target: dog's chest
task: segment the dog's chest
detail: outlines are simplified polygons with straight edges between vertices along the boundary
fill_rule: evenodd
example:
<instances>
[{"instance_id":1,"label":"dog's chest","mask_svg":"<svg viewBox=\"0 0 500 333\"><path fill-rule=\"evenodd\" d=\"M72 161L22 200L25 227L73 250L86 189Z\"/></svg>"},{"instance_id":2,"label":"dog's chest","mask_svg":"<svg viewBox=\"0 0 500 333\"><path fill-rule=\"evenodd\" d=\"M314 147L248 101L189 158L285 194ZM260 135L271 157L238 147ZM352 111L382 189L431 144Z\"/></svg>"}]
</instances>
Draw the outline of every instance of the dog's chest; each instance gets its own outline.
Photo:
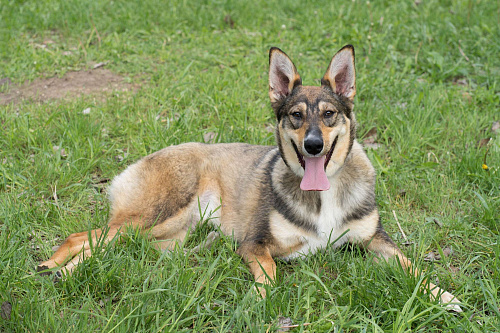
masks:
<instances>
[{"instance_id":1,"label":"dog's chest","mask_svg":"<svg viewBox=\"0 0 500 333\"><path fill-rule=\"evenodd\" d=\"M346 237L342 235L343 231L342 225L343 217L342 210L335 195L335 191L331 188L330 190L321 192L321 208L319 214L311 214L310 217L315 227L315 231L305 232L300 232L291 228L285 227L288 231L282 235L286 238L285 243L291 244L295 240L299 241L302 245L292 253L286 256L285 259L290 259L311 254L322 248L326 247L329 244L336 247L341 245L346 242Z\"/></svg>"}]
</instances>

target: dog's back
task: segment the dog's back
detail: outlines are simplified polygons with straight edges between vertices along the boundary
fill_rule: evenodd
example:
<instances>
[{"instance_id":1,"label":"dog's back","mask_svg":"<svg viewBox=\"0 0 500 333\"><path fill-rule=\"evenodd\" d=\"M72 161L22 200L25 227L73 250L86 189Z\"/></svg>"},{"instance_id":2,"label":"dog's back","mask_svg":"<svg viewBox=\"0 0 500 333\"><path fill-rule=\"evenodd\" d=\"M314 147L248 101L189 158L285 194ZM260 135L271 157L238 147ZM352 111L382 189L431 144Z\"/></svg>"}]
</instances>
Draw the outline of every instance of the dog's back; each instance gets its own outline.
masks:
<instances>
[{"instance_id":1,"label":"dog's back","mask_svg":"<svg viewBox=\"0 0 500 333\"><path fill-rule=\"evenodd\" d=\"M172 246L172 240L183 241L173 236L186 230L199 222L202 217L218 224L222 221L221 228L230 234L234 231L238 235L243 232L240 212L249 201L252 191L260 183L259 176L265 174L263 163L270 152L277 151L276 147L250 145L241 143L217 144L186 143L181 145L169 147L147 156L129 167L113 180L109 190L111 205L111 216L110 225L120 225L127 224L145 229L153 227L153 235L156 240L164 239ZM171 246L161 246L166 249Z\"/></svg>"}]
</instances>

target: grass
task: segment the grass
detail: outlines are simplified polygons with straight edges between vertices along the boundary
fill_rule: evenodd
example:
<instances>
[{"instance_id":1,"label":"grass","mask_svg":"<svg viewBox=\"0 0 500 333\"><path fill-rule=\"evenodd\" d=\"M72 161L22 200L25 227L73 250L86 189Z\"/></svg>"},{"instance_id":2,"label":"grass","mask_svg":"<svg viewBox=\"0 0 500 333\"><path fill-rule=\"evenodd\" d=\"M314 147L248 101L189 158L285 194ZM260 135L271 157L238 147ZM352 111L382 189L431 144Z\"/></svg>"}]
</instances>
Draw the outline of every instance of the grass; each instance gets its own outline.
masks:
<instances>
[{"instance_id":1,"label":"grass","mask_svg":"<svg viewBox=\"0 0 500 333\"><path fill-rule=\"evenodd\" d=\"M47 0L43 1L8 1L0 6L0 74L16 84L90 68L96 63L107 61L106 67L140 88L135 92L83 96L39 103L30 101L0 106L0 298L3 304L0 331L95 331L254 332L277 331L280 317L290 318L297 332L382 332L499 332L500 322L500 216L500 136L491 129L493 121L500 121L500 57L499 3L492 1L360 1L338 2L316 0L307 5L292 1L255 1L247 2L211 1L65 1ZM317 85L333 54L346 43L356 46L357 86L356 108L360 137L376 126L381 148L367 151L377 170L377 193L382 219L390 235L425 274L419 278L408 277L395 263L373 265L373 256L351 247L318 253L306 259L278 263L278 280L262 301L252 292L253 280L242 260L234 252L237 245L229 237L198 253L158 253L143 236L130 229L123 244L100 251L82 264L72 277L58 283L35 274L35 266L50 256L54 247L71 233L107 225L108 205L101 185L139 158L168 145L204 140L204 135L214 136L217 142L242 141L257 144L273 144L273 114L267 98L267 49L278 45L293 58L306 84ZM464 304L462 314L448 313L418 289L425 276L458 296ZM211 228L206 225L195 230L186 243L188 251L205 238ZM430 252L441 253L441 261L423 261ZM394 211L411 244L407 246L395 220ZM477 147L478 140L492 138L486 147ZM443 256L444 248L452 248L452 256ZM485 159L490 171L481 169Z\"/></svg>"}]
</instances>

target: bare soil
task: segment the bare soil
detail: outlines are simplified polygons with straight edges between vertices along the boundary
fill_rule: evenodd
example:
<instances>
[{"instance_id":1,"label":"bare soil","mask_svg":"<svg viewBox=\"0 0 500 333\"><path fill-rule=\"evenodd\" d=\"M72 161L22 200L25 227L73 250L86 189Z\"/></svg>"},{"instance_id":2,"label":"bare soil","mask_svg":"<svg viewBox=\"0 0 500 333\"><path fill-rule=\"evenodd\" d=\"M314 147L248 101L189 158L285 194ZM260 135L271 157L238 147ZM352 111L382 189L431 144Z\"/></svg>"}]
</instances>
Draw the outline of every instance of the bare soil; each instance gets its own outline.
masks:
<instances>
[{"instance_id":1,"label":"bare soil","mask_svg":"<svg viewBox=\"0 0 500 333\"><path fill-rule=\"evenodd\" d=\"M32 82L27 82L20 86L15 86L9 85L9 89L4 93L0 93L0 105L4 105L12 103L16 104L24 100L29 100L37 102L45 102L49 100L60 99L67 97L75 97L85 95L92 95L115 91L129 91L136 90L138 86L128 83L126 83L122 77L104 68L100 68L91 70L66 73L62 78L56 77L45 79L37 79ZM3 79L2 81L8 84L11 80Z\"/></svg>"}]
</instances>

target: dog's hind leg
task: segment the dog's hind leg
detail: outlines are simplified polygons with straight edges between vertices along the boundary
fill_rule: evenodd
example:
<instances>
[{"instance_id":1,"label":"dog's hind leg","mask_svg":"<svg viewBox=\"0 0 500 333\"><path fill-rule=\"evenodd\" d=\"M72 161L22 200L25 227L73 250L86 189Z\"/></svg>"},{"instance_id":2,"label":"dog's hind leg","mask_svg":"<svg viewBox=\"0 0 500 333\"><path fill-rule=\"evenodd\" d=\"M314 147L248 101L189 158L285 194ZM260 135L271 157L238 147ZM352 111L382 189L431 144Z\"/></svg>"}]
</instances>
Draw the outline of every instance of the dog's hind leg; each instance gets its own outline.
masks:
<instances>
[{"instance_id":1,"label":"dog's hind leg","mask_svg":"<svg viewBox=\"0 0 500 333\"><path fill-rule=\"evenodd\" d=\"M220 238L220 236L219 232L213 231L211 231L207 236L207 238L200 244L194 247L191 251L193 253L197 253L202 249L210 249L213 243Z\"/></svg>"},{"instance_id":2,"label":"dog's hind leg","mask_svg":"<svg viewBox=\"0 0 500 333\"><path fill-rule=\"evenodd\" d=\"M156 247L160 250L173 250L176 245L182 246L186 238L189 234L198 224L204 220L208 220L212 223L219 223L221 211L219 206L220 200L219 192L216 186L212 185L211 190L200 191L202 194L194 196L191 202L185 207L178 210L176 214L164 220L154 224L148 232L148 236L152 239ZM210 234L206 241L208 246L212 243L219 234L215 232ZM197 246L197 252L201 246Z\"/></svg>"},{"instance_id":3,"label":"dog's hind leg","mask_svg":"<svg viewBox=\"0 0 500 333\"><path fill-rule=\"evenodd\" d=\"M166 237L154 237L153 241L152 241L154 246L159 250L162 251L169 251L173 250L176 246L182 246L185 239L189 231L185 230L180 230L180 231L174 234L172 234Z\"/></svg>"},{"instance_id":4,"label":"dog's hind leg","mask_svg":"<svg viewBox=\"0 0 500 333\"><path fill-rule=\"evenodd\" d=\"M163 221L152 227L148 232L148 237L152 240L154 245L158 250L163 251L167 250L168 251L172 250L177 246L182 246L186 237L190 231L190 229L195 227L197 222L192 219L190 206L185 209L181 210L178 214Z\"/></svg>"},{"instance_id":5,"label":"dog's hind leg","mask_svg":"<svg viewBox=\"0 0 500 333\"><path fill-rule=\"evenodd\" d=\"M402 266L408 274L413 274L418 277L420 273L417 268L412 267L412 263L402 252L383 229L377 229L375 234L370 240L365 240L362 244L366 249L374 252L386 259L397 257ZM448 309L458 312L463 312L459 305L461 302L452 294L441 289L435 285L429 282L424 280L422 286L424 287L428 284L432 299L439 299L440 304L445 304ZM426 292L427 288L423 290Z\"/></svg>"},{"instance_id":6,"label":"dog's hind leg","mask_svg":"<svg viewBox=\"0 0 500 333\"><path fill-rule=\"evenodd\" d=\"M105 244L112 240L119 232L119 227L117 226L110 225L107 230L102 229L96 229L89 232L83 232L71 234L52 256L50 259L40 264L37 269L39 271L43 271L64 265L66 262L70 261L63 269L64 273L71 273L76 265L85 258L91 257L91 241L93 246L96 246L99 241ZM50 274L50 272L43 272L42 275ZM89 241L89 235L90 234L91 238Z\"/></svg>"},{"instance_id":7,"label":"dog's hind leg","mask_svg":"<svg viewBox=\"0 0 500 333\"><path fill-rule=\"evenodd\" d=\"M108 243L115 237L119 237L122 230L126 226L142 228L143 221L146 220L142 216L132 213L123 213L117 212L111 219L107 228L94 229L89 232L88 231L71 234L52 256L49 260L40 263L37 269L39 272L48 270L56 267L60 267L63 274L71 274L76 266L82 261L88 258L92 255L91 244L95 247L97 244L104 245ZM182 243L187 234L188 228L183 226L187 223L184 215L188 215L185 213L169 219L150 229L149 237L156 239L155 245L159 250L174 249L176 242ZM50 272L42 272L41 275L46 275L51 274ZM91 237L89 242L89 233Z\"/></svg>"}]
</instances>

